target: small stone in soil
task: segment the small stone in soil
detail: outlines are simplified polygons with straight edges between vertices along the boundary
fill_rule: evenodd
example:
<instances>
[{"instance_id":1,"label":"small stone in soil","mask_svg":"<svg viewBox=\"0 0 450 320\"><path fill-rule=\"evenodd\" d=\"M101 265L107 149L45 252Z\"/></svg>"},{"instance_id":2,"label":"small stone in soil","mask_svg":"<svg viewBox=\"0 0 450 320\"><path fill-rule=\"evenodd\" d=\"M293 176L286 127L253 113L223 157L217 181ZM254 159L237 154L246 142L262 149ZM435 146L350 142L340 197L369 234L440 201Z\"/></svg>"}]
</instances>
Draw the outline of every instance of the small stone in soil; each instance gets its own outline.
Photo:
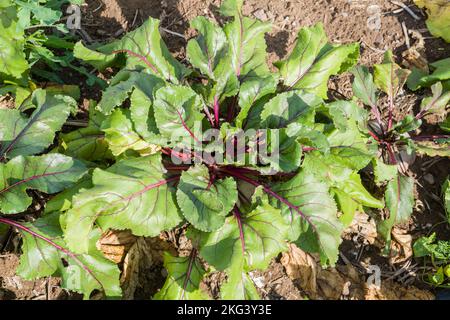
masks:
<instances>
[{"instance_id":1,"label":"small stone in soil","mask_svg":"<svg viewBox=\"0 0 450 320\"><path fill-rule=\"evenodd\" d=\"M260 9L256 10L253 14L255 17L263 21L267 20L268 18L268 17L264 10L263 9Z\"/></svg>"},{"instance_id":2,"label":"small stone in soil","mask_svg":"<svg viewBox=\"0 0 450 320\"><path fill-rule=\"evenodd\" d=\"M253 279L253 280L255 284L258 288L263 288L264 286L264 278L262 277L256 277L254 278Z\"/></svg>"}]
</instances>

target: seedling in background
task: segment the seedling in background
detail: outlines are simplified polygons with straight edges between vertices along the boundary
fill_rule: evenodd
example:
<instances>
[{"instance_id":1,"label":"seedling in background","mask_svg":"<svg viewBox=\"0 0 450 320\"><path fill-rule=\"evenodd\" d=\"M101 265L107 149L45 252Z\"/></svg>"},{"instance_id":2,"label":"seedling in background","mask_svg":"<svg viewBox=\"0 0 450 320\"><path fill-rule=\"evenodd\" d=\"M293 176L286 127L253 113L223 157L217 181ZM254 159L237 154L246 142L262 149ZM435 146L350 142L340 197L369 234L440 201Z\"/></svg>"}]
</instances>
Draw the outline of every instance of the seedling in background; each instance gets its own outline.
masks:
<instances>
[{"instance_id":1,"label":"seedling in background","mask_svg":"<svg viewBox=\"0 0 450 320\"><path fill-rule=\"evenodd\" d=\"M370 107L372 118L367 124L367 131L379 149L379 158L374 160L375 178L378 183L387 182L385 197L387 207L389 211L389 217L378 224L379 231L386 240L389 247L391 229L396 224L408 221L414 205L414 180L405 174L406 170L405 165L410 157L414 157L416 152L432 156L450 156L449 141L450 135L416 135L416 131L421 127L424 116L432 114L445 114L445 109L450 99L450 92L443 90L442 84L438 82L431 87L432 96L424 99L420 106L420 110L416 115L408 114L402 116L398 119L394 120L394 112L402 109L396 104L396 100L411 72L402 68L395 63L392 52L387 51L382 64L375 65L373 77L367 67L361 66L355 67L352 72L354 75L353 92L366 106ZM381 90L387 97L387 110L383 113L381 109L377 89Z\"/></svg>"}]
</instances>

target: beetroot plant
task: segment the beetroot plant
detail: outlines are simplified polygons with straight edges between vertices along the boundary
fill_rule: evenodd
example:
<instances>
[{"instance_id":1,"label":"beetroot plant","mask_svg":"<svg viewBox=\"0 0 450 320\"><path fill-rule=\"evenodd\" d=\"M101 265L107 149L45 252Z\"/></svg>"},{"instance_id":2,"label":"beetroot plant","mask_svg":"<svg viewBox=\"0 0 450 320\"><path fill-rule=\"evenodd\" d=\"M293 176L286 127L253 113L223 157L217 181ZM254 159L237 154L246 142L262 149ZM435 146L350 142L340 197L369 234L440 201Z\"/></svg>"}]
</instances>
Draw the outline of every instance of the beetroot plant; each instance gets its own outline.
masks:
<instances>
[{"instance_id":1,"label":"beetroot plant","mask_svg":"<svg viewBox=\"0 0 450 320\"><path fill-rule=\"evenodd\" d=\"M412 213L414 202L414 179L408 176L406 167L416 153L432 156L450 156L449 141L450 136L445 134L429 135L422 135L418 134L423 123L423 117L432 114L443 117L447 114L446 108L450 99L450 92L445 90L441 82L436 82L431 86L432 96L424 98L421 103L419 112L415 114L394 115L402 109L396 102L399 94L410 75L410 71L402 68L395 63L392 52L387 51L382 64L374 65L374 71L373 76L366 67L362 66L355 67L352 71L354 75L353 92L366 106L370 107L371 119L365 124L365 130L371 138L370 143L376 145L378 149L378 155L373 162L376 183L386 184L385 200L389 215L387 219L379 221L378 228L380 233L385 239L389 247L391 229L395 224L408 221ZM386 107L382 109L381 96L377 93L378 88L387 99ZM422 85L432 80L430 75L430 79L421 81ZM410 78L410 83L415 80Z\"/></svg>"},{"instance_id":2,"label":"beetroot plant","mask_svg":"<svg viewBox=\"0 0 450 320\"><path fill-rule=\"evenodd\" d=\"M334 265L337 260L342 231L351 221L355 212L366 207L383 208L383 202L373 197L363 186L358 172L369 164L377 153L363 129L369 115L353 101L327 101L327 83L330 77L344 72L355 65L360 52L358 44L336 45L328 43L322 24L300 29L293 53L273 66L267 65L265 34L270 31L270 23L242 16L242 1L226 0L220 11L228 22L221 26L201 16L190 23L199 34L187 43L187 64L183 64L173 57L161 39L158 20L150 18L142 26L111 43L89 48L80 43L75 46L75 56L99 70L112 67L118 70L97 105L91 104L89 127L59 136L61 143L54 151L70 155L91 169L88 175L51 200L43 217L28 225L17 222L14 216L0 220L24 231L24 253L21 266L22 270L32 265L33 272L28 278L58 274L62 276L64 287L82 292L87 299L94 289L100 289L108 296L120 296L118 268L105 262L95 247L99 234L109 229L120 230L129 229L134 235L152 237L175 228L184 228L193 248L188 256L164 255L168 275L165 285L154 297L160 299L204 299L208 297L198 286L207 272L223 271L228 278L221 288L222 299L257 299L258 295L248 272L267 268L270 262L292 242L307 251L318 254L323 265ZM13 211L7 210L15 197L0 197L2 216L25 211L29 203ZM47 192L41 185L23 185L20 190L35 188ZM66 268L60 259L80 267ZM3 134L1 141L12 140Z\"/></svg>"}]
</instances>

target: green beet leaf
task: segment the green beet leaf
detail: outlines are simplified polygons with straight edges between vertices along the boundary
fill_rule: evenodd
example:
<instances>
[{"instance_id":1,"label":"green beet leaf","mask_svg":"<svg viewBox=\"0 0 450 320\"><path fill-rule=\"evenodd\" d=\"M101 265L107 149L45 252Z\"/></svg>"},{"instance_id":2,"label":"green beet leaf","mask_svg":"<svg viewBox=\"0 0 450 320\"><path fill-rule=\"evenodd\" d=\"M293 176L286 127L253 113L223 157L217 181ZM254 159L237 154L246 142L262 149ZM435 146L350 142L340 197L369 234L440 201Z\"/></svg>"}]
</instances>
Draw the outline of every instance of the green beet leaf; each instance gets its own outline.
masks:
<instances>
[{"instance_id":1,"label":"green beet leaf","mask_svg":"<svg viewBox=\"0 0 450 320\"><path fill-rule=\"evenodd\" d=\"M72 209L67 212L66 221L65 239L70 249L78 253L85 253L88 249L87 236L96 223L104 229L130 229L135 235L144 236L157 236L161 231L171 229L178 225L182 220L176 206L172 186L179 178L175 176L170 178L165 175L166 171L161 163L161 155L155 155L137 158L133 158L120 161L106 170L95 169L93 173L93 188L81 191L73 200Z\"/></svg>"},{"instance_id":2,"label":"green beet leaf","mask_svg":"<svg viewBox=\"0 0 450 320\"><path fill-rule=\"evenodd\" d=\"M101 252L97 250L96 243L100 236L99 229L92 230L88 235L88 240L89 246L87 254L80 255L75 254L68 250L62 236L62 231L59 224L59 217L58 213L53 213L39 219L32 223L26 223L19 229L23 237L23 253L20 259L20 264L17 270L18 275L28 280L34 280L41 277L52 276L58 276L62 279L61 286L66 289L78 292L84 295L84 299L88 299L93 291L97 289L103 291L106 296L113 297L120 297L121 293L120 282L119 283L120 271L116 264L106 259Z\"/></svg>"},{"instance_id":3,"label":"green beet leaf","mask_svg":"<svg viewBox=\"0 0 450 320\"><path fill-rule=\"evenodd\" d=\"M25 211L32 204L32 198L28 196L26 191L31 189L40 191L49 194L53 194L61 191L73 185L87 172L87 168L79 161L69 157L59 154L49 154L40 156L19 156L14 158L5 164L0 164L0 212L6 214L13 214Z\"/></svg>"},{"instance_id":4,"label":"green beet leaf","mask_svg":"<svg viewBox=\"0 0 450 320\"><path fill-rule=\"evenodd\" d=\"M329 77L343 72L352 67L356 62L359 56L359 46L355 44L333 46L327 43L328 40L322 24L319 23L313 26L301 29L298 35L297 42L291 55L285 60L277 62L276 65L280 70L280 74L284 81L284 85L289 88L303 89L326 99L327 84Z\"/></svg>"},{"instance_id":5,"label":"green beet leaf","mask_svg":"<svg viewBox=\"0 0 450 320\"><path fill-rule=\"evenodd\" d=\"M2 121L0 124L0 159L5 158L11 158L20 155L31 155L39 153L45 150L53 141L56 131L60 130L63 125L70 114L77 107L77 103L72 98L65 96L56 96L48 95L43 89L38 89L33 94L32 101L36 108L29 118L16 109L0 109L0 118Z\"/></svg>"},{"instance_id":6,"label":"green beet leaf","mask_svg":"<svg viewBox=\"0 0 450 320\"><path fill-rule=\"evenodd\" d=\"M182 173L177 192L177 202L185 218L198 229L204 231L213 231L218 229L224 224L226 215L230 212L237 200L238 195L237 190L236 183L232 178L228 178L221 180L216 180L213 184L211 182L207 167L203 165L199 165L191 168L189 170Z\"/></svg>"},{"instance_id":7,"label":"green beet leaf","mask_svg":"<svg viewBox=\"0 0 450 320\"><path fill-rule=\"evenodd\" d=\"M168 276L163 287L153 298L157 300L205 300L209 299L208 295L199 288L200 283L205 273L205 271L196 256L193 254L187 257L175 257L166 252L164 253L164 265L168 273Z\"/></svg>"}]
</instances>

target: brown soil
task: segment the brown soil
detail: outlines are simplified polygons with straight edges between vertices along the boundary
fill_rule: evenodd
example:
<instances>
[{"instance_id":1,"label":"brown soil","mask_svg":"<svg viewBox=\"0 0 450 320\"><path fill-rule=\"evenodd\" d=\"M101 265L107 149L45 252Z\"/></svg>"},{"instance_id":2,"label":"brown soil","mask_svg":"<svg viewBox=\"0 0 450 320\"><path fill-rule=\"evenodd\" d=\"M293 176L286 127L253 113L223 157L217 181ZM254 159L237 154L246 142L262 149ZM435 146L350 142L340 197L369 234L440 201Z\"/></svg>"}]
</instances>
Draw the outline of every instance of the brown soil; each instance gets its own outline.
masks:
<instances>
[{"instance_id":1,"label":"brown soil","mask_svg":"<svg viewBox=\"0 0 450 320\"><path fill-rule=\"evenodd\" d=\"M244 14L271 21L274 27L272 32L266 37L270 63L283 58L292 50L298 29L322 21L332 43L360 42L361 46L361 64L372 65L382 60L384 50L392 49L401 63L401 55L407 48L402 23L410 30L417 30L424 38L428 62L450 56L450 45L439 39L432 38L426 28L424 14L408 0L401 0L421 18L418 22L405 11L396 12L399 7L386 0L293 0L289 1L269 0L246 0L244 7ZM87 0L82 9L83 39L88 42L100 42L112 40L137 27L149 16L160 19L162 27L180 35L164 32L163 36L170 50L180 59L184 59L186 40L195 34L189 27L189 20L201 14L221 22L218 12L219 0ZM418 196L417 209L408 227L414 238L435 231L444 239L450 239L447 224L443 224L445 214L440 197L440 188L449 171L449 159L418 157L410 169L417 180ZM24 281L14 275L18 262L17 255L0 256L0 299L31 299L35 298L64 299L68 295L56 287L57 280L52 278L33 282ZM251 276L262 298L267 299L307 299L307 294L297 281L293 281L287 274L284 266L277 259L265 272L252 272ZM383 271L393 272L400 267L391 265L388 258L380 256L381 247L374 245L363 245L349 235L341 247L344 259L339 261L340 267L347 263L357 264L362 260L379 265ZM138 285L133 292L135 298L147 299L161 287L164 272L161 258L154 258L150 266L141 265L141 271L147 276L139 276ZM221 273L213 273L201 283L214 299L219 297L219 285L227 278ZM350 76L344 75L330 80L330 87L346 97L352 96ZM402 114L407 108L417 108L422 96L407 93L401 103L402 109L397 113ZM368 10L378 10L381 15L380 30L371 30ZM178 235L173 237L171 242L179 253L184 254L190 243ZM81 83L83 88L83 98L99 98L99 88L93 90ZM430 119L427 130L436 131L436 120ZM367 275L363 270L358 269L362 281ZM0 106L10 102L1 101Z\"/></svg>"},{"instance_id":2,"label":"brown soil","mask_svg":"<svg viewBox=\"0 0 450 320\"><path fill-rule=\"evenodd\" d=\"M68 294L59 287L59 279L51 277L36 281L27 281L16 275L15 271L19 263L19 258L13 254L8 254L6 255L0 255L0 300L9 300L13 299L24 300L43 300L66 299L68 298Z\"/></svg>"}]
</instances>

